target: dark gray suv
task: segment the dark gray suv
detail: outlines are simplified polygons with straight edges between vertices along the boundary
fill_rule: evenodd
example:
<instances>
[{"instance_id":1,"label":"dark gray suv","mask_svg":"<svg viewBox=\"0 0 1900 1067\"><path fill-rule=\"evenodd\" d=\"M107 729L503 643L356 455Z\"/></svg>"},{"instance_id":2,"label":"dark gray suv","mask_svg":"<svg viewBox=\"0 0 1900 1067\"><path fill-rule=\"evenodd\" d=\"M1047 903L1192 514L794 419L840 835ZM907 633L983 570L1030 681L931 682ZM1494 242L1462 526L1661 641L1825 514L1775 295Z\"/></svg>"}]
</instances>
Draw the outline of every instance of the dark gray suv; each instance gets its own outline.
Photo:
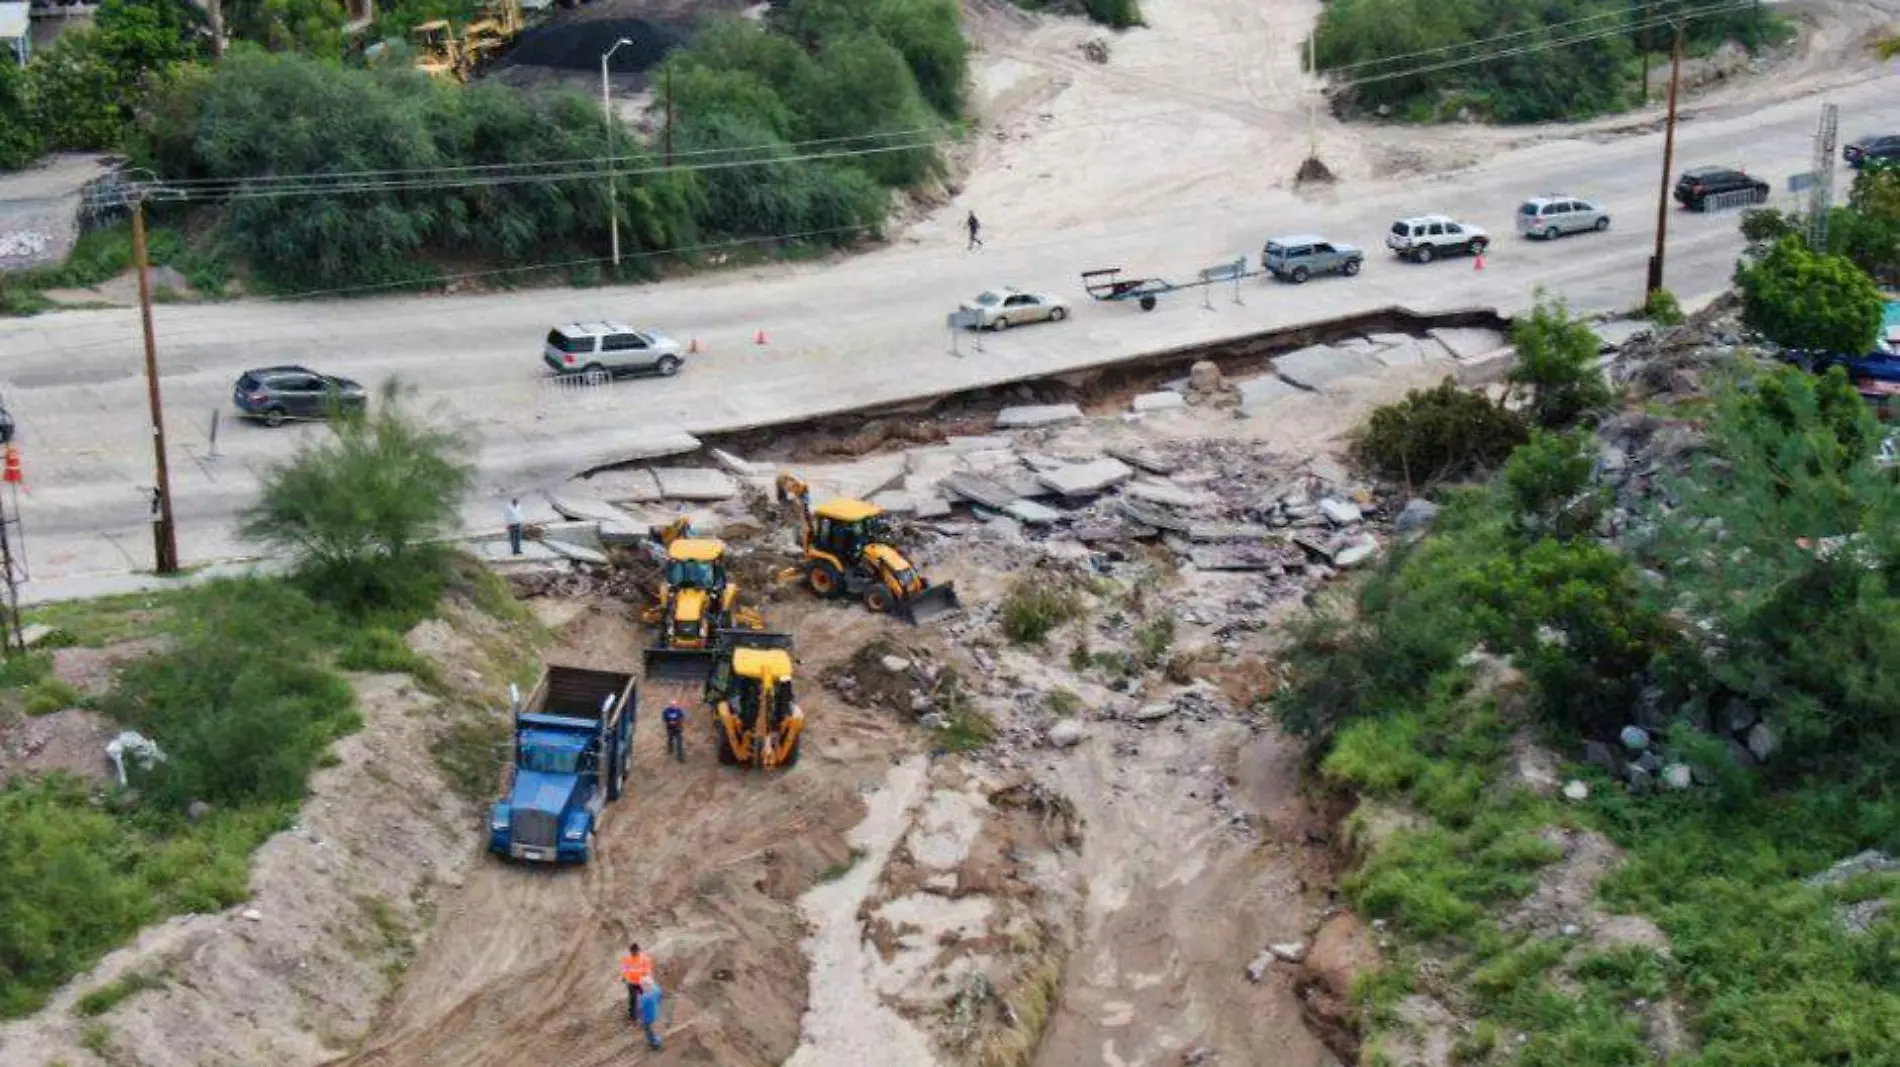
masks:
<instances>
[{"instance_id":1,"label":"dark gray suv","mask_svg":"<svg viewBox=\"0 0 1900 1067\"><path fill-rule=\"evenodd\" d=\"M321 374L300 366L286 365L245 371L236 382L233 395L234 403L241 415L261 420L273 427L281 425L286 419L321 419L339 412L360 412L367 407L367 393L356 381Z\"/></svg>"},{"instance_id":2,"label":"dark gray suv","mask_svg":"<svg viewBox=\"0 0 1900 1067\"><path fill-rule=\"evenodd\" d=\"M1291 235L1272 238L1264 246L1261 261L1262 268L1280 280L1301 283L1316 274L1337 273L1349 276L1356 275L1363 265L1364 253L1356 247L1330 241L1316 235Z\"/></svg>"}]
</instances>

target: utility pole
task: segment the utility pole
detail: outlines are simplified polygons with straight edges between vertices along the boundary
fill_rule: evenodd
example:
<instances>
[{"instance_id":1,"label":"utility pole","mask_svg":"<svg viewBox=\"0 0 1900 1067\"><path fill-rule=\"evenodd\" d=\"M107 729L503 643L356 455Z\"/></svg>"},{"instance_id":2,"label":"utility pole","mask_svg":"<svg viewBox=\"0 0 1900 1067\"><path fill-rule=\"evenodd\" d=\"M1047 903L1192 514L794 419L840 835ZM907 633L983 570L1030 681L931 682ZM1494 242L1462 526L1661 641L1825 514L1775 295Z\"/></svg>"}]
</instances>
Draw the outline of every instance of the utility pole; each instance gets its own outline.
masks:
<instances>
[{"instance_id":1,"label":"utility pole","mask_svg":"<svg viewBox=\"0 0 1900 1067\"><path fill-rule=\"evenodd\" d=\"M611 107L609 73L609 61L612 54L622 45L630 43L627 39L621 38L601 56L601 88L603 112L603 119L606 125L606 140L608 159L609 216L611 239L611 255L613 266L618 267L620 259L617 200L617 161L614 144L616 122Z\"/></svg>"},{"instance_id":2,"label":"utility pole","mask_svg":"<svg viewBox=\"0 0 1900 1067\"><path fill-rule=\"evenodd\" d=\"M169 575L179 570L163 422L162 402L157 364L149 265L143 207L145 193L141 189L132 199L132 227L144 345L145 367L155 460L154 521L155 569L158 574Z\"/></svg>"},{"instance_id":3,"label":"utility pole","mask_svg":"<svg viewBox=\"0 0 1900 1067\"><path fill-rule=\"evenodd\" d=\"M674 162L673 141L674 119L673 64L668 62L664 70L665 119L664 142L665 165L670 168Z\"/></svg>"},{"instance_id":4,"label":"utility pole","mask_svg":"<svg viewBox=\"0 0 1900 1067\"><path fill-rule=\"evenodd\" d=\"M1657 214L1657 223L1654 252L1649 262L1645 297L1664 288L1665 249L1671 182L1681 66L1684 48L1684 28L1679 22L1674 26L1675 31L1668 99L1663 162Z\"/></svg>"}]
</instances>

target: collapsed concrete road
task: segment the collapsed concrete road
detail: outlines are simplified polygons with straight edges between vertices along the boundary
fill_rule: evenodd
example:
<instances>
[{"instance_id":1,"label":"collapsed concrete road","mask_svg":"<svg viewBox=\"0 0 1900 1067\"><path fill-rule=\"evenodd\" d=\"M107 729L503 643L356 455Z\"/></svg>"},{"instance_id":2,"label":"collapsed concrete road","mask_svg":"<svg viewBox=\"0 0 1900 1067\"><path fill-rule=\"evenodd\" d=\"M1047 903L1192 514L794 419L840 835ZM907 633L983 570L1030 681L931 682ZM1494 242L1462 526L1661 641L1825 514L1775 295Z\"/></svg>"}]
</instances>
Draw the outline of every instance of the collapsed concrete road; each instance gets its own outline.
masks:
<instances>
[{"instance_id":1,"label":"collapsed concrete road","mask_svg":"<svg viewBox=\"0 0 1900 1067\"><path fill-rule=\"evenodd\" d=\"M192 564L232 554L228 518L260 466L291 454L300 432L272 432L228 420L230 383L247 367L295 361L371 383L396 374L420 388L419 402L481 434L483 489L494 494L523 487L519 464L580 469L604 451L605 433L655 439L727 431L1095 365L1107 360L1384 306L1524 308L1540 284L1584 310L1619 310L1635 303L1649 249L1659 135L1647 134L1599 143L1563 142L1503 153L1433 189L1434 206L1468 213L1498 236L1482 272L1459 260L1419 267L1377 255L1376 240L1393 218L1423 210L1415 180L1368 182L1336 205L1311 205L1273 189L1238 210L1172 209L1121 228L1014 247L1000 234L980 256L949 248L901 245L843 262L706 275L614 291L561 291L328 302L159 306L156 319L183 559ZM0 352L28 469L28 553L36 579L141 569L151 560L145 488L152 483L137 313L115 308L0 321ZM1375 251L1361 277L1287 286L1252 278L1241 285L1244 304L1170 293L1153 312L1078 300L1073 320L959 342L953 356L943 311L1001 277L1068 292L1078 271L1107 262L1158 274L1189 272L1253 246L1288 219L1365 240ZM701 346L679 377L589 389L548 387L538 351L550 324L606 314L654 324ZM1775 178L1807 168L1813 106L1799 101L1733 115L1711 114L1680 129L1677 160L1742 159ZM1573 187L1609 204L1621 222L1608 233L1551 243L1516 241L1502 212L1532 191ZM1667 279L1688 298L1726 278L1741 244L1732 214L1674 216ZM1900 102L1877 80L1833 95L1854 125L1900 125ZM222 414L213 458L212 413Z\"/></svg>"}]
</instances>

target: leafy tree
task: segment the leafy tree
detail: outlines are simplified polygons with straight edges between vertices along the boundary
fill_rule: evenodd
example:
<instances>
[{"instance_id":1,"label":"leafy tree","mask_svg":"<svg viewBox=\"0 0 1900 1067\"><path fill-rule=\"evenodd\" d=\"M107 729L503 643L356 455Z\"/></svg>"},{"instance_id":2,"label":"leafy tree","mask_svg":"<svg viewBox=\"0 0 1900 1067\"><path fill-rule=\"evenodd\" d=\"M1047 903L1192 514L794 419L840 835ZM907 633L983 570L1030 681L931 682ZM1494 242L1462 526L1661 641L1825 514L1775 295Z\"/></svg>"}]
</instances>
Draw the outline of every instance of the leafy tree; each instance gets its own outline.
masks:
<instances>
[{"instance_id":1,"label":"leafy tree","mask_svg":"<svg viewBox=\"0 0 1900 1067\"><path fill-rule=\"evenodd\" d=\"M881 149L849 160L887 186L908 186L936 176L941 170L938 155L929 147L887 151L890 147L916 143L917 131L931 125L930 113L901 54L888 42L872 34L851 34L828 42L798 89L793 104L806 119L801 132L810 139L828 139L886 134L888 138L848 144L847 150Z\"/></svg>"},{"instance_id":2,"label":"leafy tree","mask_svg":"<svg viewBox=\"0 0 1900 1067\"><path fill-rule=\"evenodd\" d=\"M962 34L960 6L953 0L881 0L873 7L871 24L878 34L900 51L912 72L920 92L936 112L944 118L957 118L962 112L968 72L968 45Z\"/></svg>"},{"instance_id":3,"label":"leafy tree","mask_svg":"<svg viewBox=\"0 0 1900 1067\"><path fill-rule=\"evenodd\" d=\"M1561 434L1534 429L1528 442L1516 450L1504 464L1503 483L1518 527L1534 535L1566 539L1582 534L1593 526L1596 516L1595 501L1588 492L1594 467L1593 438L1580 430Z\"/></svg>"},{"instance_id":4,"label":"leafy tree","mask_svg":"<svg viewBox=\"0 0 1900 1067\"><path fill-rule=\"evenodd\" d=\"M202 9L184 0L104 0L93 22L100 36L98 44L102 56L117 72L134 79L159 76L172 67L204 58L208 47L207 19Z\"/></svg>"},{"instance_id":5,"label":"leafy tree","mask_svg":"<svg viewBox=\"0 0 1900 1067\"><path fill-rule=\"evenodd\" d=\"M1512 411L1458 385L1449 376L1432 390L1410 392L1403 401L1374 409L1354 449L1359 459L1382 477L1416 486L1496 467L1527 437L1523 420Z\"/></svg>"},{"instance_id":6,"label":"leafy tree","mask_svg":"<svg viewBox=\"0 0 1900 1067\"><path fill-rule=\"evenodd\" d=\"M1844 257L1813 253L1798 239L1784 236L1757 263L1739 265L1736 277L1742 294L1744 323L1786 348L1835 353L1857 354L1867 352L1876 340L1882 318L1884 300L1870 277Z\"/></svg>"},{"instance_id":7,"label":"leafy tree","mask_svg":"<svg viewBox=\"0 0 1900 1067\"><path fill-rule=\"evenodd\" d=\"M465 458L473 444L458 433L429 426L400 407L398 386L392 381L385 386L374 411L333 418L330 439L301 450L292 460L272 467L265 476L260 496L241 516L240 535L285 551L296 560L301 573L329 598L353 606L407 605L420 592L431 602L439 590L440 561L427 550L431 540L450 530L459 516L460 503L473 483L473 470Z\"/></svg>"},{"instance_id":8,"label":"leafy tree","mask_svg":"<svg viewBox=\"0 0 1900 1067\"><path fill-rule=\"evenodd\" d=\"M343 51L343 29L346 19L344 6L334 0L225 0L223 11L226 28L233 39L252 42L274 52L294 52L325 59L340 59Z\"/></svg>"},{"instance_id":9,"label":"leafy tree","mask_svg":"<svg viewBox=\"0 0 1900 1067\"><path fill-rule=\"evenodd\" d=\"M46 148L60 150L104 150L118 147L125 131L126 103L122 88L122 72L114 70L101 50L99 30L80 29L62 34L52 46L36 54L27 71L34 126L39 132Z\"/></svg>"},{"instance_id":10,"label":"leafy tree","mask_svg":"<svg viewBox=\"0 0 1900 1067\"><path fill-rule=\"evenodd\" d=\"M40 137L28 100L28 77L19 67L0 55L0 170L10 170L24 167L39 156L41 149Z\"/></svg>"},{"instance_id":11,"label":"leafy tree","mask_svg":"<svg viewBox=\"0 0 1900 1067\"><path fill-rule=\"evenodd\" d=\"M1565 305L1539 292L1531 315L1514 323L1511 336L1518 358L1508 377L1514 388L1527 393L1527 410L1532 422L1547 429L1565 429L1608 406L1613 397L1598 365L1601 342L1587 324L1571 315Z\"/></svg>"}]
</instances>

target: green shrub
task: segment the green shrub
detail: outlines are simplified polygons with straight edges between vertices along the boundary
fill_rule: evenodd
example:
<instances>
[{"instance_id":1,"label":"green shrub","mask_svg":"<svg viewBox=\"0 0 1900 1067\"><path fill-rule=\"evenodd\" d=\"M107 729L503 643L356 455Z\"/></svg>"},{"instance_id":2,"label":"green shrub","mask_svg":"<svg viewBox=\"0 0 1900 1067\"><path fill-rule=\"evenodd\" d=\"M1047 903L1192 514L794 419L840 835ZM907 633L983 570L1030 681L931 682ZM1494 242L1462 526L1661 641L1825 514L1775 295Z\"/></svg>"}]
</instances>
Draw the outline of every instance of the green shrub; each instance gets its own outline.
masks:
<instances>
[{"instance_id":1,"label":"green shrub","mask_svg":"<svg viewBox=\"0 0 1900 1067\"><path fill-rule=\"evenodd\" d=\"M73 686L56 677L46 675L29 685L24 694L24 710L29 715L43 715L82 705L85 701L84 696Z\"/></svg>"},{"instance_id":2,"label":"green shrub","mask_svg":"<svg viewBox=\"0 0 1900 1067\"><path fill-rule=\"evenodd\" d=\"M1552 430L1567 429L1605 409L1613 398L1599 366L1600 339L1584 322L1572 316L1564 304L1539 291L1531 316L1514 321L1510 335L1518 357L1508 376L1514 388L1524 395L1528 417L1535 425Z\"/></svg>"},{"instance_id":3,"label":"green shrub","mask_svg":"<svg viewBox=\"0 0 1900 1067\"><path fill-rule=\"evenodd\" d=\"M41 136L31 109L27 76L17 64L0 62L0 171L21 169L37 159L41 150Z\"/></svg>"},{"instance_id":4,"label":"green shrub","mask_svg":"<svg viewBox=\"0 0 1900 1067\"><path fill-rule=\"evenodd\" d=\"M1084 609L1080 596L1065 584L1045 574L1033 574L1019 578L1012 585L1001 606L1001 625L1004 635L1013 643L1021 645L1040 645L1054 630L1083 616Z\"/></svg>"},{"instance_id":5,"label":"green shrub","mask_svg":"<svg viewBox=\"0 0 1900 1067\"><path fill-rule=\"evenodd\" d=\"M1463 389L1448 377L1432 390L1409 392L1405 400L1375 409L1354 447L1357 458L1382 478L1414 487L1493 468L1526 439L1526 427L1519 416L1479 394Z\"/></svg>"},{"instance_id":6,"label":"green shrub","mask_svg":"<svg viewBox=\"0 0 1900 1067\"><path fill-rule=\"evenodd\" d=\"M1596 501L1588 491L1594 466L1594 439L1586 433L1549 433L1536 429L1528 442L1513 453L1504 466L1503 481L1518 526L1534 536L1547 535L1565 539L1583 534L1594 526L1597 516Z\"/></svg>"},{"instance_id":7,"label":"green shrub","mask_svg":"<svg viewBox=\"0 0 1900 1067\"><path fill-rule=\"evenodd\" d=\"M1091 20L1118 30L1144 25L1137 0L1082 0L1085 11Z\"/></svg>"},{"instance_id":8,"label":"green shrub","mask_svg":"<svg viewBox=\"0 0 1900 1067\"><path fill-rule=\"evenodd\" d=\"M1665 288L1658 288L1648 293L1645 299L1642 316L1659 327L1667 328L1680 325L1686 320L1681 307L1674 293Z\"/></svg>"},{"instance_id":9,"label":"green shrub","mask_svg":"<svg viewBox=\"0 0 1900 1067\"><path fill-rule=\"evenodd\" d=\"M134 970L106 985L90 991L79 998L75 1005L75 1013L85 1017L93 1017L104 1014L125 1000L140 992L166 988L169 982L165 973L143 970Z\"/></svg>"},{"instance_id":10,"label":"green shrub","mask_svg":"<svg viewBox=\"0 0 1900 1067\"><path fill-rule=\"evenodd\" d=\"M1783 347L1822 352L1858 355L1870 351L1878 336L1885 301L1873 280L1857 265L1845 257L1812 252L1798 237L1782 237L1759 261L1738 266L1736 281L1743 297L1743 322Z\"/></svg>"}]
</instances>

